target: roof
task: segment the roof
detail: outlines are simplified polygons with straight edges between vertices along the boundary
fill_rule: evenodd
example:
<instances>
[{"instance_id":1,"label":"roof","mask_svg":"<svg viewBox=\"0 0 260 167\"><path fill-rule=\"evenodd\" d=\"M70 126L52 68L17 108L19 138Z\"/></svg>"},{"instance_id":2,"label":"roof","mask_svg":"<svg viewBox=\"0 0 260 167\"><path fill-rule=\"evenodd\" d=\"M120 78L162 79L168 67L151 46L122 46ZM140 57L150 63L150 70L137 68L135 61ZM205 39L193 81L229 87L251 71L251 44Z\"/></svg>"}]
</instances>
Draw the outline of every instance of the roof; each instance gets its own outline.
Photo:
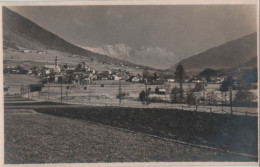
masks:
<instances>
[{"instance_id":1,"label":"roof","mask_svg":"<svg viewBox=\"0 0 260 167\"><path fill-rule=\"evenodd\" d=\"M56 66L54 65L46 65L43 67L50 68L56 68Z\"/></svg>"}]
</instances>

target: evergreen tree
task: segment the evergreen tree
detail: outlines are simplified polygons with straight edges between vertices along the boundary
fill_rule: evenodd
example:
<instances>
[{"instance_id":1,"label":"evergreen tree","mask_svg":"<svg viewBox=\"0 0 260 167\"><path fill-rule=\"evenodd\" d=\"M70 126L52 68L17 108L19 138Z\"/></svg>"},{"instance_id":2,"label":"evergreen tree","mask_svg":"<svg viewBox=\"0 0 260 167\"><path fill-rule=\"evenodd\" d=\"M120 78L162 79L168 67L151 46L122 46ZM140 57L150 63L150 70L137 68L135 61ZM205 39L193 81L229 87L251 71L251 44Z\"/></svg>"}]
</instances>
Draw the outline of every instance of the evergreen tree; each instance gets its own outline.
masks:
<instances>
[{"instance_id":1,"label":"evergreen tree","mask_svg":"<svg viewBox=\"0 0 260 167\"><path fill-rule=\"evenodd\" d=\"M184 68L180 63L176 68L176 70L174 74L175 74L175 80L177 80L180 84L180 93L179 91L180 95L180 100L184 99L183 98L183 90L182 85L184 80L185 72Z\"/></svg>"}]
</instances>

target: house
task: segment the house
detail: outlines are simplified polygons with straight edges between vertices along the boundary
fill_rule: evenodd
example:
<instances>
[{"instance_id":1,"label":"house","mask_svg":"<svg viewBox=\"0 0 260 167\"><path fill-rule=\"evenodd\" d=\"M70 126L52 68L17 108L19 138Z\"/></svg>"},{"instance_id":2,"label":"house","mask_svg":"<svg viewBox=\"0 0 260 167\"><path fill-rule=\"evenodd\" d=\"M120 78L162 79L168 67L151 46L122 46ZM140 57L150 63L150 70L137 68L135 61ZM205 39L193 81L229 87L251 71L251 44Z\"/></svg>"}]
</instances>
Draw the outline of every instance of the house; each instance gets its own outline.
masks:
<instances>
[{"instance_id":1,"label":"house","mask_svg":"<svg viewBox=\"0 0 260 167\"><path fill-rule=\"evenodd\" d=\"M53 65L45 65L46 66L43 66L51 71L53 71L55 73L60 73L61 70L59 66Z\"/></svg>"},{"instance_id":2,"label":"house","mask_svg":"<svg viewBox=\"0 0 260 167\"><path fill-rule=\"evenodd\" d=\"M97 73L96 72L96 71L92 69L89 71L93 74Z\"/></svg>"},{"instance_id":3,"label":"house","mask_svg":"<svg viewBox=\"0 0 260 167\"><path fill-rule=\"evenodd\" d=\"M23 53L29 53L31 51L27 50L22 50Z\"/></svg>"},{"instance_id":4,"label":"house","mask_svg":"<svg viewBox=\"0 0 260 167\"><path fill-rule=\"evenodd\" d=\"M119 76L113 75L113 79L116 80L120 80L121 78Z\"/></svg>"},{"instance_id":5,"label":"house","mask_svg":"<svg viewBox=\"0 0 260 167\"><path fill-rule=\"evenodd\" d=\"M125 81L130 82L132 82L132 79L136 76L131 76Z\"/></svg>"},{"instance_id":6,"label":"house","mask_svg":"<svg viewBox=\"0 0 260 167\"><path fill-rule=\"evenodd\" d=\"M60 75L55 75L55 77L54 82L58 82L59 80Z\"/></svg>"},{"instance_id":7,"label":"house","mask_svg":"<svg viewBox=\"0 0 260 167\"><path fill-rule=\"evenodd\" d=\"M42 51L37 51L36 53L40 54L44 54L46 52Z\"/></svg>"},{"instance_id":8,"label":"house","mask_svg":"<svg viewBox=\"0 0 260 167\"><path fill-rule=\"evenodd\" d=\"M108 76L103 74L99 74L98 76L97 74L97 80L108 80Z\"/></svg>"},{"instance_id":9,"label":"house","mask_svg":"<svg viewBox=\"0 0 260 167\"><path fill-rule=\"evenodd\" d=\"M133 77L132 80L132 82L139 82L141 80L137 77Z\"/></svg>"},{"instance_id":10,"label":"house","mask_svg":"<svg viewBox=\"0 0 260 167\"><path fill-rule=\"evenodd\" d=\"M167 81L170 83L174 83L176 81L173 79L168 79Z\"/></svg>"},{"instance_id":11,"label":"house","mask_svg":"<svg viewBox=\"0 0 260 167\"><path fill-rule=\"evenodd\" d=\"M166 94L166 89L162 88L159 89L159 94Z\"/></svg>"},{"instance_id":12,"label":"house","mask_svg":"<svg viewBox=\"0 0 260 167\"><path fill-rule=\"evenodd\" d=\"M51 70L49 69L45 69L44 72L45 75L49 75L51 72Z\"/></svg>"},{"instance_id":13,"label":"house","mask_svg":"<svg viewBox=\"0 0 260 167\"><path fill-rule=\"evenodd\" d=\"M84 78L86 79L82 80L81 84L90 84L91 80L90 78Z\"/></svg>"}]
</instances>

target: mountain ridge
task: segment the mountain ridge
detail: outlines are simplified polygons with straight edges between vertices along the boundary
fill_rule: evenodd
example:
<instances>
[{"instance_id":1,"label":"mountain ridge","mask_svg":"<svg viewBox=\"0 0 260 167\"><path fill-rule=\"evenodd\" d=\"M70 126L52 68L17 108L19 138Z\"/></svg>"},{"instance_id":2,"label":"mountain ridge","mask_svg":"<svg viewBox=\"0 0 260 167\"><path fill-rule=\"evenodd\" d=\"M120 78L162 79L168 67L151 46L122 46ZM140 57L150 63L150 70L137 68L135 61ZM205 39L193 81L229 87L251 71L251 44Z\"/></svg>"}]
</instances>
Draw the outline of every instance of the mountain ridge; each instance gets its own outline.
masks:
<instances>
[{"instance_id":1,"label":"mountain ridge","mask_svg":"<svg viewBox=\"0 0 260 167\"><path fill-rule=\"evenodd\" d=\"M3 43L4 47L7 47L17 49L17 46L23 47L29 49L40 50L44 49L51 50L55 50L68 53L80 55L104 61L120 63L122 61L108 56L96 53L90 51L77 46L68 42L57 35L45 29L32 21L17 13L11 10L6 7L3 7ZM125 62L131 64L131 63Z\"/></svg>"},{"instance_id":2,"label":"mountain ridge","mask_svg":"<svg viewBox=\"0 0 260 167\"><path fill-rule=\"evenodd\" d=\"M116 59L125 60L133 63L147 66L151 66L160 69L164 69L173 64L172 62L177 62L181 60L181 57L176 56L174 53L163 48L157 47L144 47L144 46L136 48L133 48L124 44L117 44L113 45L104 45L97 47L82 47L93 52L101 54L104 54Z\"/></svg>"},{"instance_id":3,"label":"mountain ridge","mask_svg":"<svg viewBox=\"0 0 260 167\"><path fill-rule=\"evenodd\" d=\"M232 68L245 63L251 59L257 56L257 36L256 32L253 33L249 34L223 44L216 47L211 48L203 52L182 60L173 66L169 68L170 70L175 69L178 64L182 64L186 70L197 71L209 68L219 69Z\"/></svg>"}]
</instances>

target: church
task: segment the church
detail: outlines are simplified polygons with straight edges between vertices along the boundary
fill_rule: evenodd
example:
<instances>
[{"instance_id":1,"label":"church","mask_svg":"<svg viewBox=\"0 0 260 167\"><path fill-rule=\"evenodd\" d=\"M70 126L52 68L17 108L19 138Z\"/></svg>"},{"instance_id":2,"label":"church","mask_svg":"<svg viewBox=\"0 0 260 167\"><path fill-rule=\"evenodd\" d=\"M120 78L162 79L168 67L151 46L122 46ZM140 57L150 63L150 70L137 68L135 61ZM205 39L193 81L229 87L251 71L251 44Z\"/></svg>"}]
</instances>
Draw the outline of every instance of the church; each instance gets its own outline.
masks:
<instances>
[{"instance_id":1,"label":"church","mask_svg":"<svg viewBox=\"0 0 260 167\"><path fill-rule=\"evenodd\" d=\"M58 64L58 60L56 55L55 62L55 64L53 65L45 65L44 67L47 69L49 69L49 72L60 73L61 70Z\"/></svg>"}]
</instances>

